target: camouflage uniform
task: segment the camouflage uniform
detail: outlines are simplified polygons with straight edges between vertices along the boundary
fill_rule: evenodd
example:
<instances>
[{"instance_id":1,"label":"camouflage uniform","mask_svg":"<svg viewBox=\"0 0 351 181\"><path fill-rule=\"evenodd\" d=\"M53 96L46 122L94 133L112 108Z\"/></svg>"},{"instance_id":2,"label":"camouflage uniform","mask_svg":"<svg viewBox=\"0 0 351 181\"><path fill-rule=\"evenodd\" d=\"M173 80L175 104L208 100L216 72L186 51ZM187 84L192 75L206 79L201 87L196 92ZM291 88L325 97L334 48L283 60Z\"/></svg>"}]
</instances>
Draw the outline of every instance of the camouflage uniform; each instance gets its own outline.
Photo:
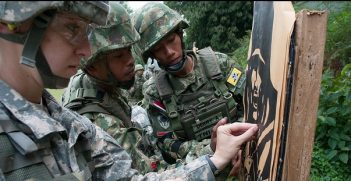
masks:
<instances>
[{"instance_id":1,"label":"camouflage uniform","mask_svg":"<svg viewBox=\"0 0 351 181\"><path fill-rule=\"evenodd\" d=\"M148 156L154 156L151 145L144 145L141 138L141 132L132 125L131 118L131 108L128 103L127 97L125 97L127 90L119 88L118 82L113 77L111 72L109 76L111 81L105 84L102 80L95 79L83 70L97 60L104 61L101 57L107 53L112 51L131 46L140 38L131 24L129 16L125 9L119 3L110 3L111 8L107 28L99 27L91 31L90 41L93 48L93 56L87 60L83 60L81 64L83 69L71 78L70 82L63 95L62 102L65 107L69 108L90 119L93 123L97 125L116 139L131 156L133 161L133 167L144 173L157 170L154 162L156 158L148 158Z\"/></svg>"},{"instance_id":2,"label":"camouflage uniform","mask_svg":"<svg viewBox=\"0 0 351 181\"><path fill-rule=\"evenodd\" d=\"M204 154L212 154L213 152L210 146L210 132L213 125L223 116L229 117L230 122L237 121L242 115L237 112L239 106L242 110L242 97L244 78L242 68L235 65L233 60L223 53L215 52L208 47L200 50L195 49L191 51L184 51L183 54L192 58L194 65L193 71L185 77L178 77L173 74L175 70L171 70L165 65L159 64L162 69L157 75L145 82L143 90L144 94L144 106L147 110L153 127L155 136L158 138L157 146L161 149L164 159L169 163L173 163L181 159L184 164ZM148 3L137 11L133 17L137 31L141 34L141 39L138 44L142 51L142 56L145 63L148 58L154 58L150 51L155 45L171 32L177 32L188 27L188 23L176 12L161 3ZM226 106L220 105L229 112L225 113L210 106L219 103L211 100L218 100L223 96L227 101ZM186 117L193 119L193 121L185 122ZM207 111L205 116L201 118L205 113L199 111L200 109ZM228 83L229 80L233 81L235 79L234 83ZM182 59L186 62L186 57ZM202 109L204 107L209 107L206 109Z\"/></svg>"},{"instance_id":3,"label":"camouflage uniform","mask_svg":"<svg viewBox=\"0 0 351 181\"><path fill-rule=\"evenodd\" d=\"M66 89L63 95L62 101L65 107L69 108L90 119L95 124L100 127L118 141L118 142L131 156L133 160L133 167L144 173L151 171L156 171L156 167L151 167L153 162L152 158L149 159L141 150L147 151L152 152L152 150L147 150L141 149L142 145L141 133L139 129L134 128L131 121L131 114L132 110L126 98L123 94L123 89L115 88L110 92L107 92L101 89L88 75L81 71L73 77L72 77L69 85ZM79 92L84 92L84 97L73 97ZM149 157L153 154L149 153Z\"/></svg>"},{"instance_id":4,"label":"camouflage uniform","mask_svg":"<svg viewBox=\"0 0 351 181\"><path fill-rule=\"evenodd\" d=\"M178 177L188 180L214 180L214 176L204 156L183 167L167 171L160 174L153 172L149 173L145 176L137 175L137 170L131 169L132 160L126 151L110 136L100 128L94 125L86 118L68 109L61 107L47 91L44 91L43 98L43 106L41 107L28 101L2 81L0 81L0 119L1 127L0 138L2 144L1 151L1 157L7 160L0 163L0 178L4 178L7 180L21 180L32 179L47 180L54 177L69 180L161 180L170 179ZM8 121L14 125L5 127ZM21 138L26 140L21 142Z\"/></svg>"},{"instance_id":5,"label":"camouflage uniform","mask_svg":"<svg viewBox=\"0 0 351 181\"><path fill-rule=\"evenodd\" d=\"M200 155L207 154L213 154L208 143L210 143L210 139L206 139L202 141L190 140L185 141L181 138L182 142L178 139L176 134L169 134L172 130L171 122L167 119L163 119L161 124L158 116L151 116L155 114L154 109L150 108L153 103L158 100L162 100L162 99L158 92L156 78L150 78L144 85L144 103L145 107L148 111L152 112L150 118L152 119L154 132L157 137L161 138L167 133L167 138L164 138L163 142L159 142L157 145L170 154L173 158L178 159L186 157L185 159L190 161L196 158ZM194 71L187 76L183 78L176 77L171 74L167 74L169 82L174 89L175 96L180 97L184 96L184 95L193 93L199 90L201 86L203 86L205 82L200 80L205 78L204 71L200 64L195 63ZM223 74L227 74L229 68L228 66L229 61L228 57L221 53L217 53L218 60ZM242 90L242 86L243 85L239 85L235 92L236 97L241 97ZM187 54L192 56L194 61L197 62L196 56L192 53ZM179 145L179 149L175 150L173 145ZM243 83L243 79L241 79L241 84ZM241 115L237 115L237 117L241 117ZM224 83L227 80L223 80Z\"/></svg>"},{"instance_id":6,"label":"camouflage uniform","mask_svg":"<svg viewBox=\"0 0 351 181\"><path fill-rule=\"evenodd\" d=\"M60 106L46 90L42 88L42 104L35 104L30 102L4 81L0 80L0 167L0 180L127 180L163 180L177 177L185 179L210 180L214 179L207 157L203 157L184 167L168 171L162 174L150 173L144 176L138 175L137 171L131 168L131 160L129 155L113 138L100 128L91 123L88 119L72 111ZM102 2L44 1L38 2L10 1L0 1L0 22L7 25L9 29L31 18L35 17L49 9L57 9L67 11L101 24L105 23L108 5ZM16 37L17 34L1 34L1 38L14 42L22 43L23 37L28 39L24 44L24 49L31 44L35 54L41 42L27 34ZM36 59L21 60L22 64L37 68L42 79L47 78L45 72L40 72L45 65L36 64ZM51 82L50 86L57 84L65 85L61 82L59 84L54 76L44 81L44 85L48 86L45 81ZM33 58L31 54L23 53L24 57ZM40 34L35 34L38 39ZM0 62L3 66L3 58ZM8 52L12 54L17 52Z\"/></svg>"},{"instance_id":7,"label":"camouflage uniform","mask_svg":"<svg viewBox=\"0 0 351 181\"><path fill-rule=\"evenodd\" d=\"M130 90L129 88L129 93L130 97L128 98L130 105L135 105L142 100L144 96L143 95L142 91L143 85L145 81L145 77L144 79L143 74L137 74L136 72L135 77L135 81L133 86ZM135 67L135 72L142 70L144 70L143 66L139 64L138 63Z\"/></svg>"},{"instance_id":8,"label":"camouflage uniform","mask_svg":"<svg viewBox=\"0 0 351 181\"><path fill-rule=\"evenodd\" d=\"M127 90L119 89L119 83L109 71L109 82L104 82L95 78L84 71L84 68L99 60L104 62L102 56L111 51L130 46L140 38L134 29L130 22L129 15L121 5L117 3L110 3L111 9L108 19L108 25L106 27L98 27L91 31L90 40L92 47L92 56L87 60L82 61L82 65L83 71L81 70L71 78L70 82L63 95L62 102L65 107L69 108L90 119L95 124L111 135L131 156L133 161L132 166L143 173L157 170L153 163L153 158L147 158L153 155L153 150L149 151L152 148L143 146L140 131L134 127L131 121L131 108L128 104L128 99L124 96L128 94ZM149 152L148 156L143 153ZM106 90L106 85L110 87Z\"/></svg>"}]
</instances>

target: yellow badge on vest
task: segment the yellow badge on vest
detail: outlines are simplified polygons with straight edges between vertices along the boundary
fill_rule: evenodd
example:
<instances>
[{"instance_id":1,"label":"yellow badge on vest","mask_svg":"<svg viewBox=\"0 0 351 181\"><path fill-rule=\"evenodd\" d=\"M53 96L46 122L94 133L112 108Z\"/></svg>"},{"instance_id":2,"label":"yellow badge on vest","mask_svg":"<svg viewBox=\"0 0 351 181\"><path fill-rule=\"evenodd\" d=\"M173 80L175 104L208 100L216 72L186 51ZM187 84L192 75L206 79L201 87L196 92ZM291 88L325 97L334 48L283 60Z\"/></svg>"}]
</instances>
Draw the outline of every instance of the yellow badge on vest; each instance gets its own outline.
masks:
<instances>
[{"instance_id":1,"label":"yellow badge on vest","mask_svg":"<svg viewBox=\"0 0 351 181\"><path fill-rule=\"evenodd\" d=\"M227 82L233 85L234 86L236 86L242 74L242 72L238 69L234 67L232 68L234 69L232 69L230 74L227 79Z\"/></svg>"}]
</instances>

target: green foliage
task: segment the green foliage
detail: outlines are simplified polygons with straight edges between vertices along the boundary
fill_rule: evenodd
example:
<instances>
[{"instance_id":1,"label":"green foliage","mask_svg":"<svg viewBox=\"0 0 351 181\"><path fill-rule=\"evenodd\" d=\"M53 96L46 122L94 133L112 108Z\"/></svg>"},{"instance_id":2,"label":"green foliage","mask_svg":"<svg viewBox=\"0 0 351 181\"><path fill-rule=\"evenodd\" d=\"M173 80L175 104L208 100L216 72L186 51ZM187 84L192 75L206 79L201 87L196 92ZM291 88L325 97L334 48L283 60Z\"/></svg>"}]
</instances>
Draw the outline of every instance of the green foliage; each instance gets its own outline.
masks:
<instances>
[{"instance_id":1,"label":"green foliage","mask_svg":"<svg viewBox=\"0 0 351 181\"><path fill-rule=\"evenodd\" d=\"M311 181L338 181L351 180L351 173L346 164L340 163L341 162L330 161L326 154L325 155L325 151L317 142L314 146L314 148L312 156L312 162L310 178Z\"/></svg>"},{"instance_id":2,"label":"green foliage","mask_svg":"<svg viewBox=\"0 0 351 181\"><path fill-rule=\"evenodd\" d=\"M334 1L336 2L328 1L300 1L293 4L296 12L302 9L323 10L328 11L328 17L327 36L325 48L325 55L324 66L326 69L330 68L336 74L340 73L341 70L346 64L351 63L351 24L350 26L351 18L351 2L343 1Z\"/></svg>"},{"instance_id":3,"label":"green foliage","mask_svg":"<svg viewBox=\"0 0 351 181\"><path fill-rule=\"evenodd\" d=\"M311 181L317 181L321 180L328 181L336 181L351 180L351 170L347 169L351 166L351 109L351 84L350 80L351 76L351 64L347 64L344 68L339 76L335 77L331 71L327 70L324 72L322 80L319 104L315 145L312 158L311 175Z\"/></svg>"},{"instance_id":4,"label":"green foliage","mask_svg":"<svg viewBox=\"0 0 351 181\"><path fill-rule=\"evenodd\" d=\"M344 10L338 13L331 13L328 24L327 33L328 38L326 44L325 64L332 69L337 73L343 68L346 64L351 63L351 23L351 2L346 4L346 5Z\"/></svg>"},{"instance_id":5,"label":"green foliage","mask_svg":"<svg viewBox=\"0 0 351 181\"><path fill-rule=\"evenodd\" d=\"M235 62L236 63L240 65L240 67L245 68L247 66L248 56L248 51L250 40L251 31L247 31L245 36L239 40L238 39L239 44L239 48L238 48L233 52L231 57Z\"/></svg>"},{"instance_id":6,"label":"green foliage","mask_svg":"<svg viewBox=\"0 0 351 181\"><path fill-rule=\"evenodd\" d=\"M196 47L203 48L210 45L214 50L225 53L230 53L240 46L239 39L246 35L246 31L251 29L252 23L253 2L249 1L237 1L233 2L229 1L193 1L189 2L181 1L166 1L165 4L184 15L186 19L190 22L190 27L184 31L187 33L184 39L186 45L191 46L192 42L196 42Z\"/></svg>"},{"instance_id":7,"label":"green foliage","mask_svg":"<svg viewBox=\"0 0 351 181\"><path fill-rule=\"evenodd\" d=\"M339 76L334 77L331 71L325 71L322 78L322 85L320 95L317 124L316 137L316 142L318 142L321 148L325 150L326 158L328 161L337 162L340 164L345 164L345 166L350 167L351 165L351 104L351 64L347 64L343 69Z\"/></svg>"}]
</instances>

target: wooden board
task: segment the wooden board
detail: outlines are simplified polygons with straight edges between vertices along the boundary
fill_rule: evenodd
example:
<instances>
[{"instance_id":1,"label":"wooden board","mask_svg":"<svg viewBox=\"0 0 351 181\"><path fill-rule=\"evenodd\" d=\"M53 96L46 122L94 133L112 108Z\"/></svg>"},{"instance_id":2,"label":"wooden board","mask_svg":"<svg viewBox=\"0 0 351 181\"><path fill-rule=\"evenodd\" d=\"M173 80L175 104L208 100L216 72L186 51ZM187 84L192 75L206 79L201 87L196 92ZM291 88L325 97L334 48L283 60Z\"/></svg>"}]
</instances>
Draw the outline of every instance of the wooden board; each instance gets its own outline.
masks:
<instances>
[{"instance_id":1,"label":"wooden board","mask_svg":"<svg viewBox=\"0 0 351 181\"><path fill-rule=\"evenodd\" d=\"M296 36L295 40L296 44L294 79L292 91L292 98L291 102L288 128L283 173L283 180L305 181L309 180L310 167L313 148L319 99L320 87L322 73L326 35L327 17L327 13L320 11L313 11L303 10L296 14Z\"/></svg>"}]
</instances>

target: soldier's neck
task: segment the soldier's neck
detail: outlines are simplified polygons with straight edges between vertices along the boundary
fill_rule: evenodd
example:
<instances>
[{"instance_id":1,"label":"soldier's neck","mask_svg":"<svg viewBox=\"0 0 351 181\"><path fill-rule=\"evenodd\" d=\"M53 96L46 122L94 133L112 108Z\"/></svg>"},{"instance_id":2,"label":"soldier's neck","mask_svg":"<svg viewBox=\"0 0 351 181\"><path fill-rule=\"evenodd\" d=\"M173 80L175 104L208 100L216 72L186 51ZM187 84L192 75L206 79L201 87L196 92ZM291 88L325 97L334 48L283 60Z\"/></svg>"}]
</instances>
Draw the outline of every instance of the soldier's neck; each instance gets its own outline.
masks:
<instances>
[{"instance_id":1,"label":"soldier's neck","mask_svg":"<svg viewBox=\"0 0 351 181\"><path fill-rule=\"evenodd\" d=\"M186 57L187 59L186 63L182 71L181 71L177 73L176 72L176 76L181 77L185 77L191 73L193 71L194 67L194 61L192 57L187 55Z\"/></svg>"}]
</instances>

